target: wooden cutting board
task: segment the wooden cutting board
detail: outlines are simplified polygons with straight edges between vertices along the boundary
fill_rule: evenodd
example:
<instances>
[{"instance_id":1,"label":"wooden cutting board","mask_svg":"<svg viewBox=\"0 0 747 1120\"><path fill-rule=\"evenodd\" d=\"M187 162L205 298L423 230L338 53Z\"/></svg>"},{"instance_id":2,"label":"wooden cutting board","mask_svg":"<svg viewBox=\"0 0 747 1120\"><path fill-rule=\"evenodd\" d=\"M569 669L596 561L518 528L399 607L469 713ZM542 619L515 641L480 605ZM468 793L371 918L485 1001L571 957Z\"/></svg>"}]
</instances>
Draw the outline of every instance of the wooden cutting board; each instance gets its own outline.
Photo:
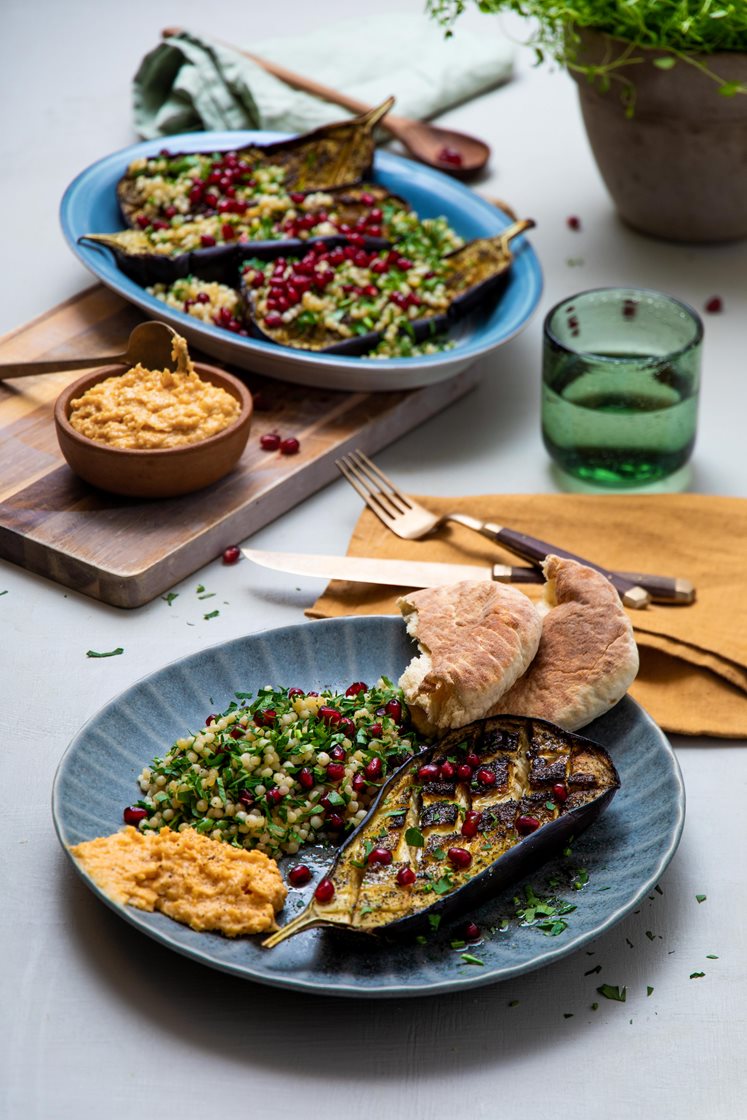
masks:
<instances>
[{"instance_id":1,"label":"wooden cutting board","mask_svg":"<svg viewBox=\"0 0 747 1120\"><path fill-rule=\"evenodd\" d=\"M72 474L58 449L52 408L59 391L81 373L64 373L0 382L0 557L109 604L129 608L143 605L339 476L333 460L356 446L372 455L466 393L479 379L474 366L454 378L428 387L396 393L344 393L283 383L234 369L255 395L255 416L247 448L235 472L205 490L177 499L150 501L122 498L93 488ZM144 318L139 311L101 285L95 285L0 339L0 362L122 353L130 330ZM273 430L299 438L302 450L295 457L263 452L258 444L261 434Z\"/></svg>"}]
</instances>

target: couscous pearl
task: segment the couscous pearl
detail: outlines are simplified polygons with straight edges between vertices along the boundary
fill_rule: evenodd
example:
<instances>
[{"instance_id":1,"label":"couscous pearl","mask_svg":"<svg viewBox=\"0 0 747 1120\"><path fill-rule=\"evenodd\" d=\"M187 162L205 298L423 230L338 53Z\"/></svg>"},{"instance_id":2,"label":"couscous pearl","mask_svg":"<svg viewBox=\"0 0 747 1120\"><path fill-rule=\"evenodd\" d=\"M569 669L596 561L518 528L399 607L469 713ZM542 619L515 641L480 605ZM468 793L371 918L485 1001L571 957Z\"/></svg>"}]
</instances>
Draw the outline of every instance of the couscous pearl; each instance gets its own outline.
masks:
<instances>
[{"instance_id":1,"label":"couscous pearl","mask_svg":"<svg viewBox=\"0 0 747 1120\"><path fill-rule=\"evenodd\" d=\"M205 813L208 808L208 803L205 799L201 799L196 802L195 809L200 813Z\"/></svg>"},{"instance_id":2,"label":"couscous pearl","mask_svg":"<svg viewBox=\"0 0 747 1120\"><path fill-rule=\"evenodd\" d=\"M323 823L323 818L317 815L313 815L310 819L309 823L312 829L317 830L321 828Z\"/></svg>"}]
</instances>

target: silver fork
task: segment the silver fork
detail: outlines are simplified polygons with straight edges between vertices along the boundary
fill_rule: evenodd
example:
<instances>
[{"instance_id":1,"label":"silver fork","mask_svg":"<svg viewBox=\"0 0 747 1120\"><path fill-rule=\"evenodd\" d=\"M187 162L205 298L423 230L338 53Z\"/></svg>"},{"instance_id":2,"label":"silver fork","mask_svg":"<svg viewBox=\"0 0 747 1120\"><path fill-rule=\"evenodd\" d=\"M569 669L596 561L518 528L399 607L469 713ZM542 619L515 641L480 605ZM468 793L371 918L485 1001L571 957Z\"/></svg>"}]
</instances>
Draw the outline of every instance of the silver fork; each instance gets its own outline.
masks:
<instances>
[{"instance_id":1,"label":"silver fork","mask_svg":"<svg viewBox=\"0 0 747 1120\"><path fill-rule=\"evenodd\" d=\"M580 562L602 573L615 587L625 605L635 609L645 608L651 601L651 594L636 582L563 549L503 526L458 513L436 515L404 493L360 450L356 450L336 461L336 465L344 477L384 525L397 535L406 540L418 540L428 535L447 522L458 523L502 545L509 551L539 566L550 553Z\"/></svg>"}]
</instances>

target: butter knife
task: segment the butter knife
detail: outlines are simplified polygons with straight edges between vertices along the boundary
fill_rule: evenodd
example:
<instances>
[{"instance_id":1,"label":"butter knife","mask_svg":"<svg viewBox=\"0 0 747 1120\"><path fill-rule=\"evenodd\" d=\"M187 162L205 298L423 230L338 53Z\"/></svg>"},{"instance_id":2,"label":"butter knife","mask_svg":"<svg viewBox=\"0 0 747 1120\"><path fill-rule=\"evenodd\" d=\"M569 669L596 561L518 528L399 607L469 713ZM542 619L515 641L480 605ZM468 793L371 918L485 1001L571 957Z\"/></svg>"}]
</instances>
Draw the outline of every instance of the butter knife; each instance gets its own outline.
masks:
<instances>
[{"instance_id":1,"label":"butter knife","mask_svg":"<svg viewBox=\"0 0 747 1120\"><path fill-rule=\"evenodd\" d=\"M241 553L249 560L259 565L293 574L393 586L416 588L439 586L469 580L495 581L509 583L542 583L542 574L534 568L501 564L487 565L458 564L344 556L284 553L243 548ZM674 605L685 605L695 600L695 588L685 579L637 573L619 573L626 579L646 589L654 601Z\"/></svg>"}]
</instances>

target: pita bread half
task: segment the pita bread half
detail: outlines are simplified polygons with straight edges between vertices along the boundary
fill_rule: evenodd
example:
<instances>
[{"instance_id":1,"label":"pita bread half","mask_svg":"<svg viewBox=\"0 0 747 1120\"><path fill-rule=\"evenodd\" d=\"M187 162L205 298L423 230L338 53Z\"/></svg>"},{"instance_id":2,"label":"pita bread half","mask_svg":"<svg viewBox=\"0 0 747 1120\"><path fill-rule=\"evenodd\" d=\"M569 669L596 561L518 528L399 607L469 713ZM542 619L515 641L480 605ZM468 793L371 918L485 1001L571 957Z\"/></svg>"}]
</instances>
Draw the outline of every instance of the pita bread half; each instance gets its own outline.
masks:
<instances>
[{"instance_id":1,"label":"pita bread half","mask_svg":"<svg viewBox=\"0 0 747 1120\"><path fill-rule=\"evenodd\" d=\"M621 699L636 676L639 663L638 652L631 625L615 589L603 575L577 562L549 555L543 565L546 581L542 635L537 653L527 672L493 705L488 715L501 714L529 715L545 719L567 730L575 730L606 712Z\"/></svg>"},{"instance_id":2,"label":"pita bread half","mask_svg":"<svg viewBox=\"0 0 747 1120\"><path fill-rule=\"evenodd\" d=\"M536 608L523 593L510 586L483 581L466 581L451 585L426 589L401 597L398 602L409 632L417 641L422 653L411 661L399 680L416 726L426 733L460 727L484 716L489 708L525 672L536 652L542 631L542 619Z\"/></svg>"}]
</instances>

